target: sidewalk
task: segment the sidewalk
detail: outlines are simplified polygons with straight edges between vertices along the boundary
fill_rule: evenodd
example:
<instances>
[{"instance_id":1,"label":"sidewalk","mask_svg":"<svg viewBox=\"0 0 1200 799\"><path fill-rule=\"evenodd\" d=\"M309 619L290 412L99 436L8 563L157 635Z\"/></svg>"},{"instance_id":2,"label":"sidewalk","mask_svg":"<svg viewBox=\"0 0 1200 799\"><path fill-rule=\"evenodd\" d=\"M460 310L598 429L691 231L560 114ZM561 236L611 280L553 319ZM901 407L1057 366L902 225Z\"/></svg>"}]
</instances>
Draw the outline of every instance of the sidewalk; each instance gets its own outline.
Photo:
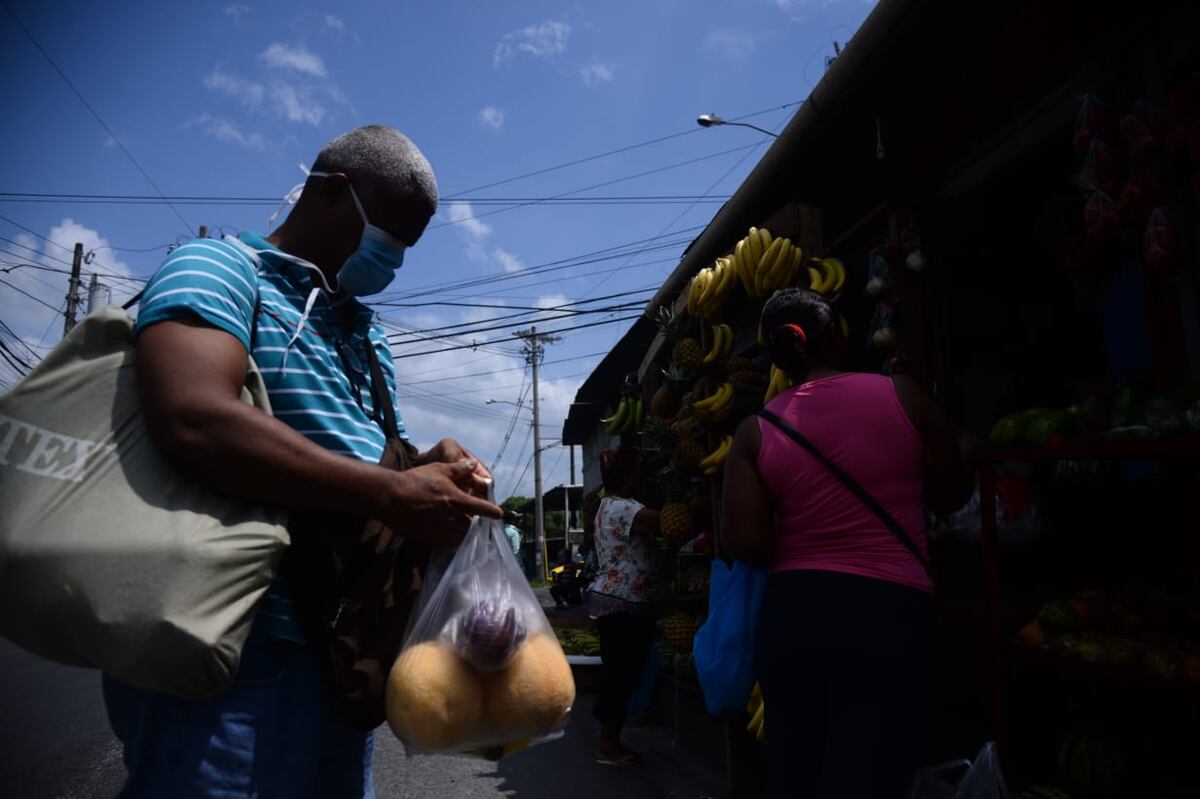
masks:
<instances>
[{"instance_id":1,"label":"sidewalk","mask_svg":"<svg viewBox=\"0 0 1200 799\"><path fill-rule=\"evenodd\" d=\"M378 797L437 797L441 799L473 799L477 797L511 797L519 799L686 799L726 797L718 764L707 763L678 746L673 746L670 732L654 726L628 727L624 738L629 746L643 755L643 766L626 769L595 764L591 757L597 728L591 716L592 696L579 696L563 738L522 751L498 763L447 756L416 757L406 762L402 745L384 728L377 733L374 766Z\"/></svg>"}]
</instances>

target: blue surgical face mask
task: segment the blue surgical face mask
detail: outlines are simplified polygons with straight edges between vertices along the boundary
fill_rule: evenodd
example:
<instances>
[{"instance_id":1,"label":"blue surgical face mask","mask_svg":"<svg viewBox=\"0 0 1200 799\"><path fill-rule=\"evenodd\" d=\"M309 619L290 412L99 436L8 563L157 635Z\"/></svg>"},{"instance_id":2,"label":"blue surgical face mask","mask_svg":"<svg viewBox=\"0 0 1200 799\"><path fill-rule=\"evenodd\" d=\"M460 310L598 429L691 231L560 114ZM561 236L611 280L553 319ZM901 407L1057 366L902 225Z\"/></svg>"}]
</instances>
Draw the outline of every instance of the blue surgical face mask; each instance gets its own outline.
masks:
<instances>
[{"instance_id":1,"label":"blue surgical face mask","mask_svg":"<svg viewBox=\"0 0 1200 799\"><path fill-rule=\"evenodd\" d=\"M344 263L337 274L338 290L351 296L360 297L376 294L384 290L393 280L396 272L403 263L406 246L382 229L370 223L363 207L351 184L350 193L364 226L359 246ZM311 172L309 177L327 177L329 173Z\"/></svg>"}]
</instances>

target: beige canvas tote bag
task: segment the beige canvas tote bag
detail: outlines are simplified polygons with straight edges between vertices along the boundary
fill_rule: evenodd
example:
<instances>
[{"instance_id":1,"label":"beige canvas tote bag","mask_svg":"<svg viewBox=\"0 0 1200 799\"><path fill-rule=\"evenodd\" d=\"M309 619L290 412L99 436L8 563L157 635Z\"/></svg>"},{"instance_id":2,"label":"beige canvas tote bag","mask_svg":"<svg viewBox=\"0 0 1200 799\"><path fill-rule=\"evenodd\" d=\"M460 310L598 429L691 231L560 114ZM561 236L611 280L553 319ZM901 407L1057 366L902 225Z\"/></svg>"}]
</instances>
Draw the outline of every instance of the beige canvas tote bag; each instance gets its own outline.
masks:
<instances>
[{"instance_id":1,"label":"beige canvas tote bag","mask_svg":"<svg viewBox=\"0 0 1200 799\"><path fill-rule=\"evenodd\" d=\"M257 602L276 575L279 559L288 543L284 513L215 492L169 467L146 430L137 393L132 320L126 312L113 306L88 316L25 378L0 400L0 634L27 650L60 663L97 668L132 685L186 697L210 696L228 687L233 680ZM262 377L251 360L242 399L270 414L270 407Z\"/></svg>"}]
</instances>

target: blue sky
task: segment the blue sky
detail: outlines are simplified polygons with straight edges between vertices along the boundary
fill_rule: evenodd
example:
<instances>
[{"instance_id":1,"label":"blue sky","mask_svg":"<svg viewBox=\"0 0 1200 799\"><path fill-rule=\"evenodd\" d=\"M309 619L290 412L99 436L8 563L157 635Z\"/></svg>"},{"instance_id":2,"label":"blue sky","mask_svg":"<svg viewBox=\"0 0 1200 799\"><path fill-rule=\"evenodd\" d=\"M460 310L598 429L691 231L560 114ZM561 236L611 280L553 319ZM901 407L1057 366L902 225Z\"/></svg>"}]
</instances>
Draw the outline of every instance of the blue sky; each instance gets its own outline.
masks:
<instances>
[{"instance_id":1,"label":"blue sky","mask_svg":"<svg viewBox=\"0 0 1200 799\"><path fill-rule=\"evenodd\" d=\"M274 2L45 4L5 0L164 195L193 197L283 197L324 142L346 129L373 122L395 125L420 145L434 167L445 202L388 293L393 302L459 302L544 308L638 290L576 310L641 300L668 275L684 246L720 205L692 198L729 196L765 151L766 137L745 128L697 128L695 115L711 111L729 119L762 111L746 121L779 130L821 75L834 43L847 41L873 6L862 0L755 0L549 3L367 2L321 5ZM36 353L55 343L62 331L53 310L63 304L69 249L80 240L93 255L84 272L146 277L175 243L200 224L228 232L266 229L269 205L202 204L162 205L16 201L0 197L0 299L0 318ZM0 11L0 77L8 111L0 123L6 163L0 192L155 195L155 189L7 14ZM489 346L399 359L396 369L410 396L400 399L405 417L419 444L456 436L490 464L498 453L527 379L506 330L428 343L406 336L395 346L398 356L473 341ZM547 351L542 385L544 437L554 440L579 383L631 323L622 322L567 333ZM419 330L490 319L520 310L430 305L379 308L389 323ZM523 412L497 470L499 493L532 493L528 415ZM545 198L573 192L580 197L687 197L670 203L502 206L480 200ZM531 276L520 271L655 237L664 249L625 248L608 260ZM666 141L481 190L498 181L668 135ZM566 480L567 461L560 446L544 453L547 487ZM541 322L542 330L600 321L635 312L617 311ZM109 277L119 300L138 284ZM456 281L505 278L463 289ZM496 322L528 325L534 315ZM0 386L13 376L0 364Z\"/></svg>"}]
</instances>

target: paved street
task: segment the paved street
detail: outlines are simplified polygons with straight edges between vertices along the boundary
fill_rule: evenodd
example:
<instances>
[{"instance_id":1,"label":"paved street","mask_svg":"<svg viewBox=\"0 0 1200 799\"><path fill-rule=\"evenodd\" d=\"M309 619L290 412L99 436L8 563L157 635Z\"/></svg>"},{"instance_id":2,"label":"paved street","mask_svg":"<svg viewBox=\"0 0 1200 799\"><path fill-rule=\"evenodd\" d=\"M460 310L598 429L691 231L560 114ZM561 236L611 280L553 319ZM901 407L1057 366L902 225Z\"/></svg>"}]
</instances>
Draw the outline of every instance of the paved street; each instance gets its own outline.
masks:
<instances>
[{"instance_id":1,"label":"paved street","mask_svg":"<svg viewBox=\"0 0 1200 799\"><path fill-rule=\"evenodd\" d=\"M722 795L716 764L706 764L671 743L670 733L655 727L631 728L628 742L645 754L646 766L632 771L595 765L590 758L594 729L590 714L590 697L583 696L564 738L520 753L498 764L456 757L407 758L401 745L384 729L378 736L374 765L377 792L380 797L437 797L441 799L470 799L492 797L594 799L617 796L627 799L716 797ZM99 799L113 796L123 780L123 768L105 716L96 672L57 666L38 660L0 639L0 765L0 796L24 799Z\"/></svg>"}]
</instances>

